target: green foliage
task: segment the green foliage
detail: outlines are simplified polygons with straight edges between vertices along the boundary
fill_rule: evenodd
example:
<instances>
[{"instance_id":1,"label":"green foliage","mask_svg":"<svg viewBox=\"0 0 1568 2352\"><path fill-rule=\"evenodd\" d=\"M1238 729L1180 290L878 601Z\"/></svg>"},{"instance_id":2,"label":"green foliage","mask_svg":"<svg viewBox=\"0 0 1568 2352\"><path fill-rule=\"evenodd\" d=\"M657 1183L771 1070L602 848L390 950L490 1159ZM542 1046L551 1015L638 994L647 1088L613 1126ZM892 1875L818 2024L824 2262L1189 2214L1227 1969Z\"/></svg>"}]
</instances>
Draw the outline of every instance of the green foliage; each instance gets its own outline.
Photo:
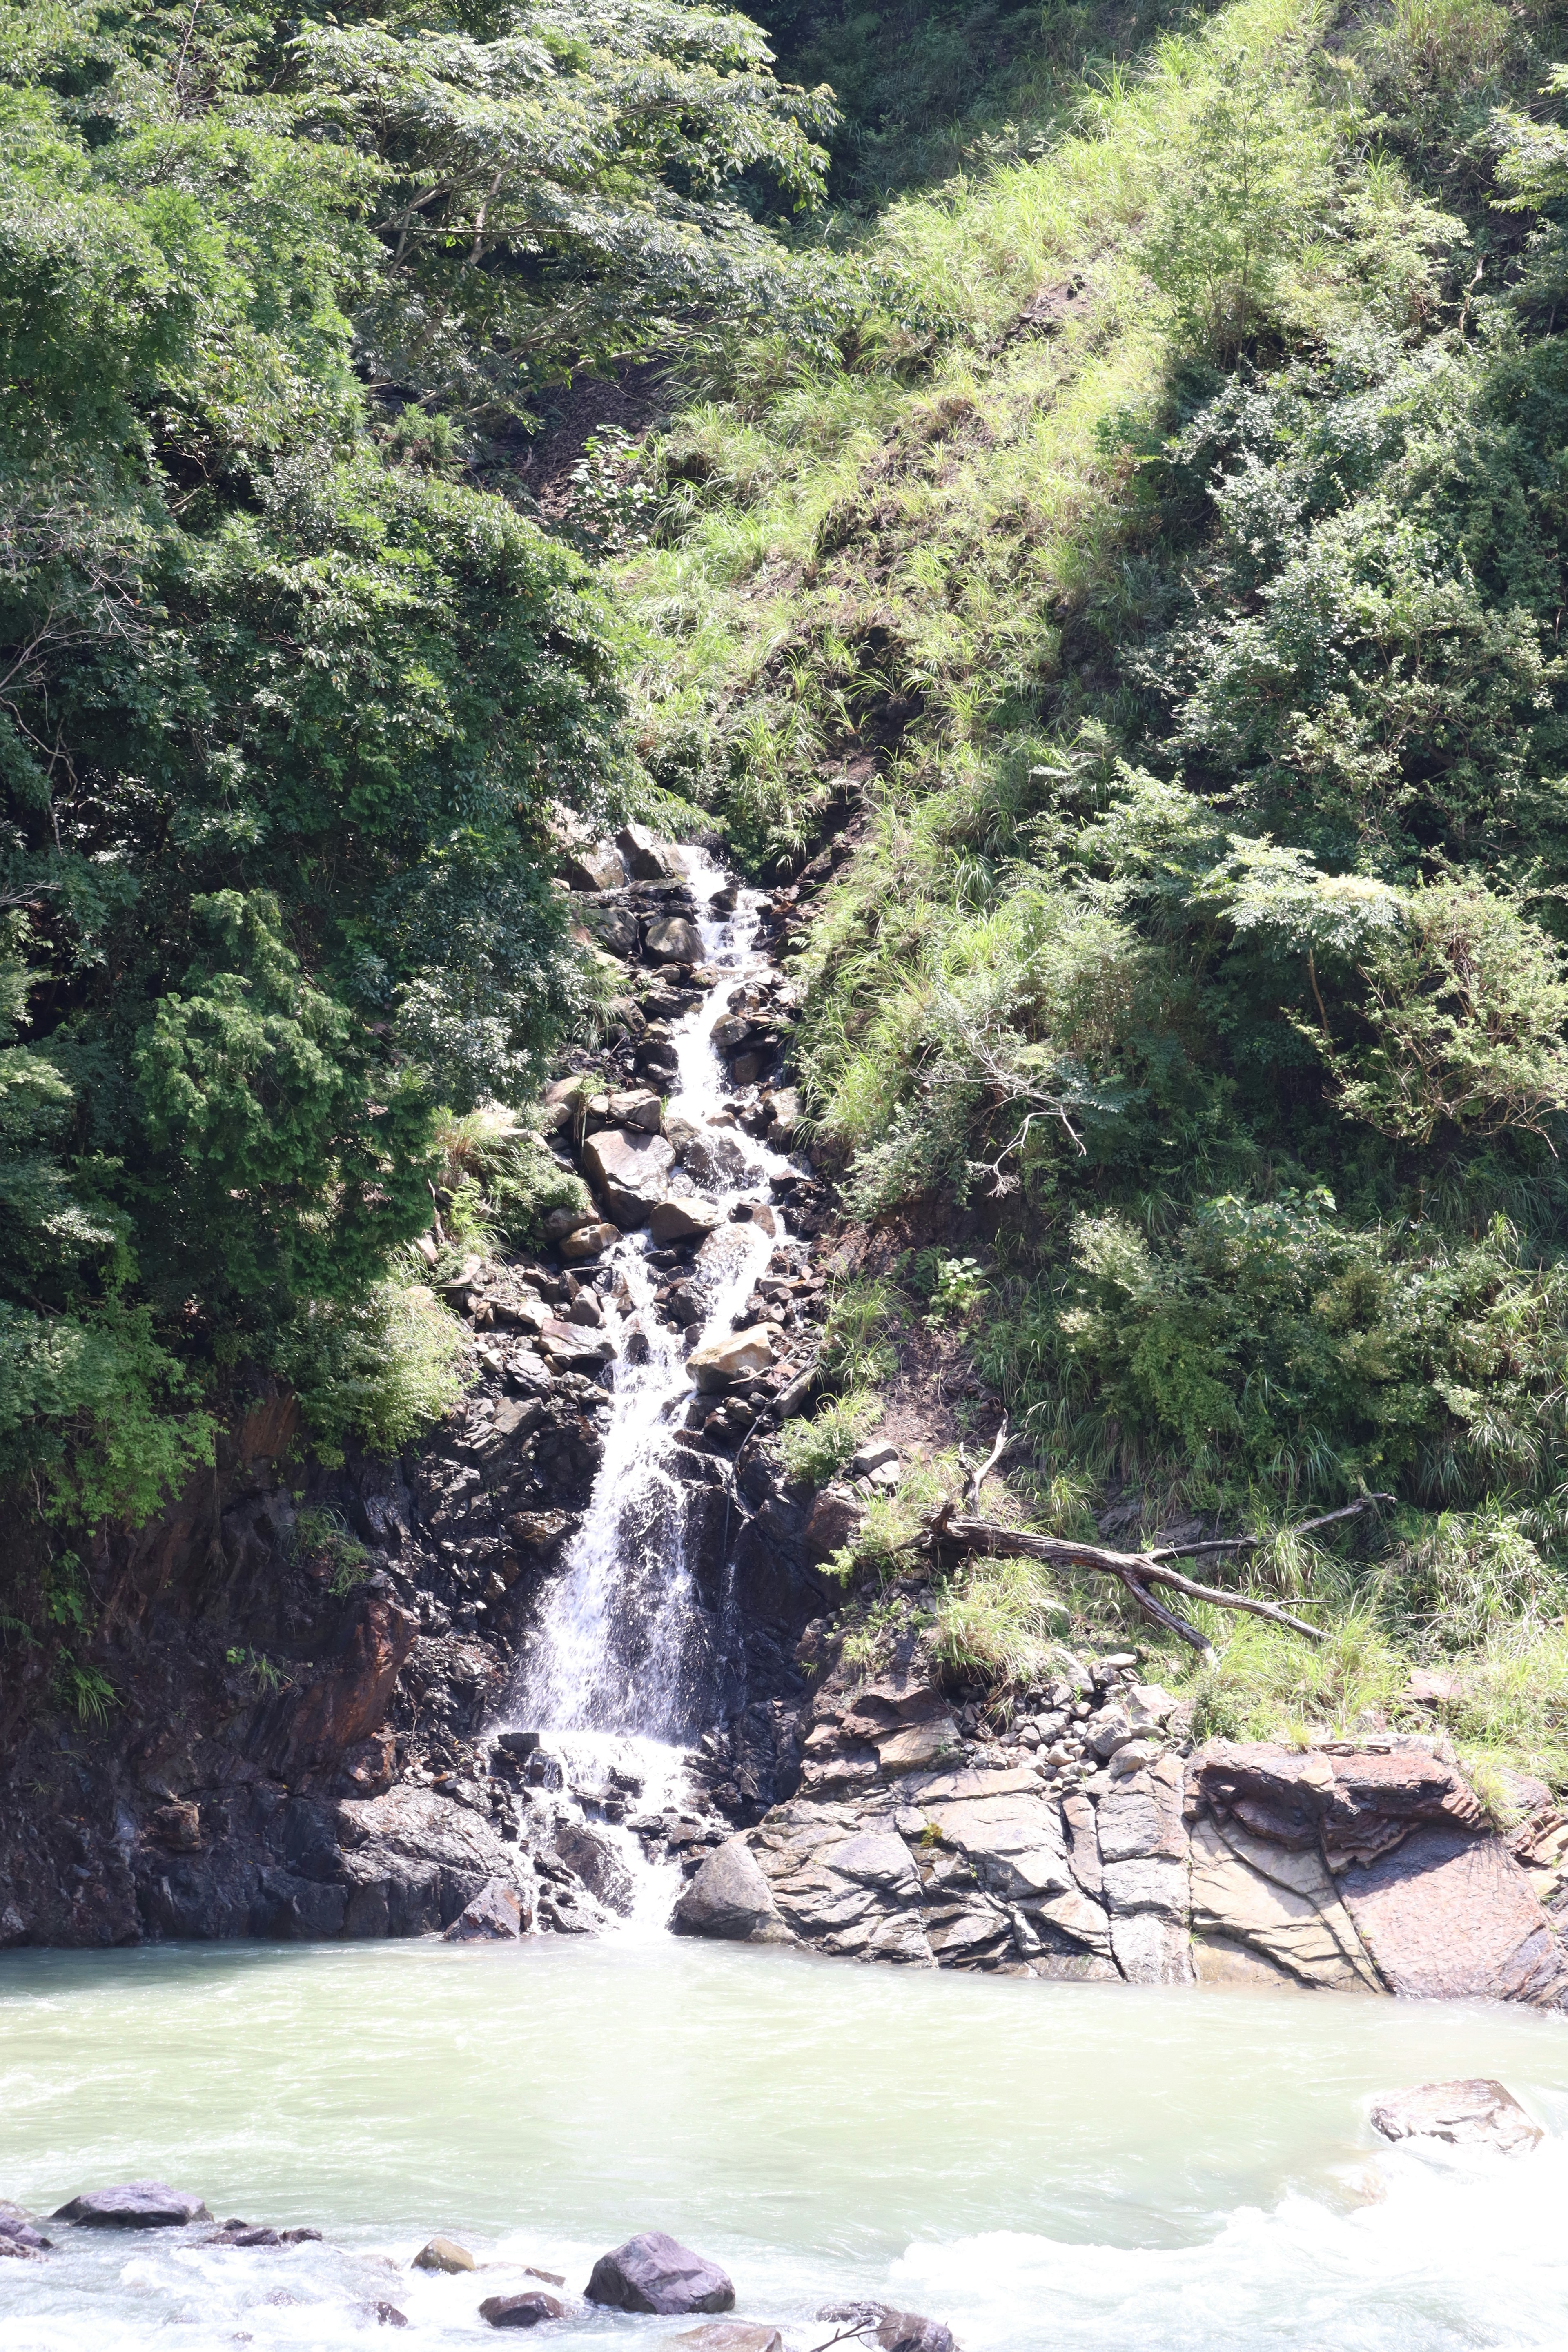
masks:
<instances>
[{"instance_id":1,"label":"green foliage","mask_svg":"<svg viewBox=\"0 0 1568 2352\"><path fill-rule=\"evenodd\" d=\"M291 1551L294 1560L328 1578L328 1589L334 1597L342 1597L362 1580L369 1556L365 1547L354 1538L338 1513L319 1507L306 1507L298 1512L293 1527Z\"/></svg>"},{"instance_id":2,"label":"green foliage","mask_svg":"<svg viewBox=\"0 0 1568 2352\"><path fill-rule=\"evenodd\" d=\"M502 1238L521 1249L540 1246L544 1219L558 1207L584 1214L593 1204L584 1180L554 1160L540 1135L517 1116L492 1105L484 1105L460 1117L444 1114L436 1137L441 1158L439 1181L453 1197L442 1219L453 1248L481 1247L486 1239Z\"/></svg>"},{"instance_id":3,"label":"green foliage","mask_svg":"<svg viewBox=\"0 0 1568 2352\"><path fill-rule=\"evenodd\" d=\"M846 1393L877 1388L891 1377L897 1360L888 1336L896 1304L892 1283L882 1277L854 1277L839 1285L829 1298L818 1362L826 1378Z\"/></svg>"},{"instance_id":4,"label":"green foliage","mask_svg":"<svg viewBox=\"0 0 1568 2352\"><path fill-rule=\"evenodd\" d=\"M322 1459L330 1461L351 1437L382 1458L395 1458L419 1433L449 1412L462 1393L468 1338L465 1327L422 1285L390 1279L378 1284L360 1300L310 1302L279 1339L279 1366L299 1394Z\"/></svg>"},{"instance_id":5,"label":"green foliage","mask_svg":"<svg viewBox=\"0 0 1568 2352\"><path fill-rule=\"evenodd\" d=\"M849 1462L858 1446L881 1416L881 1400L868 1391L852 1389L845 1394L824 1401L810 1417L798 1417L784 1423L780 1433L780 1447L787 1477L819 1487L826 1484Z\"/></svg>"}]
</instances>

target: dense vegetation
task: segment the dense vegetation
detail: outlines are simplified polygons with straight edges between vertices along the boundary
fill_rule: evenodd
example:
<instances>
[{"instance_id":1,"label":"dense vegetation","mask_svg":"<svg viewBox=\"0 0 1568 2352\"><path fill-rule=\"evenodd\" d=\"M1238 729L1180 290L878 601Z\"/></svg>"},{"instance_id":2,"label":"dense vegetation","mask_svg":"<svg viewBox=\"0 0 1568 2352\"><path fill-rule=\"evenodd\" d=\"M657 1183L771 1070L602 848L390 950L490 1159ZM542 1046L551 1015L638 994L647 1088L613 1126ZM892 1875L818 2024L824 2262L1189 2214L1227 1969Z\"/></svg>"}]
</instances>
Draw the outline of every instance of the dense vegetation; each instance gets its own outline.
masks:
<instances>
[{"instance_id":1,"label":"dense vegetation","mask_svg":"<svg viewBox=\"0 0 1568 2352\"><path fill-rule=\"evenodd\" d=\"M1568 1607L1568 674L1562 645L1568 330L1568 26L1548 7L1486 0L1234 1L1207 14L776 0L756 26L674 0L271 12L82 2L5 10L2 237L6 1051L0 1058L0 1464L65 1518L145 1511L209 1435L223 1367L276 1368L301 1386L321 1434L397 1443L441 1391L444 1339L391 1277L487 1096L518 1103L585 997L546 879L552 811L697 803L755 871L785 872L848 803L852 840L804 951L800 1078L855 1213L964 1237L910 1260L900 1312L964 1335L1026 1438L1014 1501L1064 1528L1119 1494L1146 1527L1199 1509L1272 1531L1257 1569L1339 1612L1337 1705L1373 1704L1410 1643L1512 1642L1496 1687L1535 1693L1526 1748L1552 1743L1568 1667L1519 1652ZM593 452L567 534L541 530L508 464L553 383L653 352L665 369L660 429ZM1008 1573L953 1597L946 1639L1002 1664L1051 1624L1048 1597ZM848 1304L842 1402L791 1443L819 1473L852 1444L886 1365ZM1401 1502L1360 1556L1293 1544L1291 1517L1373 1486ZM1265 1714L1291 1675L1248 1637ZM1215 1725L1258 1715L1214 1691Z\"/></svg>"},{"instance_id":2,"label":"dense vegetation","mask_svg":"<svg viewBox=\"0 0 1568 2352\"><path fill-rule=\"evenodd\" d=\"M668 336L690 315L822 317L807 264L785 265L761 215L812 198L825 102L779 87L746 20L658 0L510 8L272 10L200 0L26 0L0 8L0 1465L55 1518L143 1517L212 1444L214 1393L228 1369L281 1370L316 1402L318 1428L353 1423L395 1444L444 1394L453 1349L438 1309L392 1281L400 1247L425 1226L449 1121L487 1094L524 1095L585 991L549 879L548 826L561 807L598 814L637 791L601 601L581 561L478 479L541 383ZM723 194L743 174L751 212Z\"/></svg>"}]
</instances>

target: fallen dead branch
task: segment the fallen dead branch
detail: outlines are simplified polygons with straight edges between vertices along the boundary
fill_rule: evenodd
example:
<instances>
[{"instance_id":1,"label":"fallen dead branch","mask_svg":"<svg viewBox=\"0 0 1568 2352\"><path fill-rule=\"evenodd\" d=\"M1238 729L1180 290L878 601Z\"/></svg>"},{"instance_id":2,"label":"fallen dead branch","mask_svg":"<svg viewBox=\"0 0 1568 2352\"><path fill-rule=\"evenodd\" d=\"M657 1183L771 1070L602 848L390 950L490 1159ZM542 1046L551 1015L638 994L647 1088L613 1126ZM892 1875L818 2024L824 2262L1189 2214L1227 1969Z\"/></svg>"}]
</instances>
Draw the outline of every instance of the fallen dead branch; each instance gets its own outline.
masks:
<instances>
[{"instance_id":1,"label":"fallen dead branch","mask_svg":"<svg viewBox=\"0 0 1568 2352\"><path fill-rule=\"evenodd\" d=\"M1314 1643L1328 1639L1325 1632L1265 1599L1205 1585L1184 1576L1168 1565L1170 1559L1220 1547L1206 1543L1131 1554L1006 1527L960 1514L950 1500L927 1525L926 1535L933 1548L959 1548L990 1556L1020 1556L1057 1567L1084 1569L1119 1580L1146 1617L1194 1647L1208 1664L1215 1661L1213 1647L1194 1626L1154 1598L1150 1587L1159 1587L1225 1610L1253 1614L1281 1625ZM1355 1515L1392 1497L1370 1495L1353 1505L1306 1524L1298 1533ZM1258 1538L1231 1538L1224 1548L1239 1548Z\"/></svg>"}]
</instances>

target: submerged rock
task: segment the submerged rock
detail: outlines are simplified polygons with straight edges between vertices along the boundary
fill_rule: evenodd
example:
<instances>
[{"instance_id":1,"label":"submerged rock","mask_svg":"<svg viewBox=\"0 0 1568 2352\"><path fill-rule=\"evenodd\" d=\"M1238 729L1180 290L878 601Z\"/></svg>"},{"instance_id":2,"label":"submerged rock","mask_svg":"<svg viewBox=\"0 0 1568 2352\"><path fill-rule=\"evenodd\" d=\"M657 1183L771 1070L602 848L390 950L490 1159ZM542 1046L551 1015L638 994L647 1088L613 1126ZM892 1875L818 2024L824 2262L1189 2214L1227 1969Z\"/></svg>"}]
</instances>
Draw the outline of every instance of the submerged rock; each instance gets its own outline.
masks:
<instances>
[{"instance_id":1,"label":"submerged rock","mask_svg":"<svg viewBox=\"0 0 1568 2352\"><path fill-rule=\"evenodd\" d=\"M497 2295L486 2299L479 2306L480 2315L490 2326L504 2328L530 2328L564 2316L564 2306L556 2297L537 2290L512 2294Z\"/></svg>"},{"instance_id":2,"label":"submerged rock","mask_svg":"<svg viewBox=\"0 0 1568 2352\"><path fill-rule=\"evenodd\" d=\"M668 2341L687 2347L689 2352L784 2352L784 2340L778 2329L763 2323L720 2321L680 2333Z\"/></svg>"},{"instance_id":3,"label":"submerged rock","mask_svg":"<svg viewBox=\"0 0 1568 2352\"><path fill-rule=\"evenodd\" d=\"M514 1885L499 1878L491 1878L484 1885L445 1932L445 1940L458 1942L483 1940L515 1940L521 1936L527 1920L521 1899Z\"/></svg>"},{"instance_id":4,"label":"submerged rock","mask_svg":"<svg viewBox=\"0 0 1568 2352\"><path fill-rule=\"evenodd\" d=\"M596 2261L585 2293L590 2303L626 2311L664 2315L731 2310L735 2300L733 2284L719 2266L686 2248L664 2232L651 2231L635 2236Z\"/></svg>"},{"instance_id":5,"label":"submerged rock","mask_svg":"<svg viewBox=\"0 0 1568 2352\"><path fill-rule=\"evenodd\" d=\"M163 2183L140 2181L79 2195L53 2213L52 2219L90 2227L140 2229L185 2226L193 2221L211 2220L207 2207L199 2196L170 2189Z\"/></svg>"},{"instance_id":6,"label":"submerged rock","mask_svg":"<svg viewBox=\"0 0 1568 2352\"><path fill-rule=\"evenodd\" d=\"M1538 2145L1544 2135L1512 2095L1498 2081L1487 2078L1470 2078L1421 2086L1381 2100L1371 2110L1372 2125L1389 2141L1430 2138L1458 2146L1486 2146L1506 2154L1523 2153Z\"/></svg>"},{"instance_id":7,"label":"submerged rock","mask_svg":"<svg viewBox=\"0 0 1568 2352\"><path fill-rule=\"evenodd\" d=\"M445 2237L437 2236L427 2242L414 2258L413 2266L426 2271L450 2274L474 2271L478 2267L472 2254L459 2243Z\"/></svg>"},{"instance_id":8,"label":"submerged rock","mask_svg":"<svg viewBox=\"0 0 1568 2352\"><path fill-rule=\"evenodd\" d=\"M954 2338L945 2324L878 2302L862 2301L829 2305L817 2311L817 2320L859 2328L864 2340L878 2347L880 2352L959 2352Z\"/></svg>"}]
</instances>

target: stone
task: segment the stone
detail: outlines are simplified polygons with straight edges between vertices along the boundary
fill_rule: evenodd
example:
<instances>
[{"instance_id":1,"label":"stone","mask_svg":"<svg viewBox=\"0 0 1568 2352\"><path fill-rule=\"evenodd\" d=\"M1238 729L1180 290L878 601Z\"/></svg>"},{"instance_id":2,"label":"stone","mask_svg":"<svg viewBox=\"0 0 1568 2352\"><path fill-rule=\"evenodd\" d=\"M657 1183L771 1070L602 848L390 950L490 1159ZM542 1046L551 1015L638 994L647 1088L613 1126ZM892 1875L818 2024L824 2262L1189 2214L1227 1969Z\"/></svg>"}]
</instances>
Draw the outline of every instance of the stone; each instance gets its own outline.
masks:
<instances>
[{"instance_id":1,"label":"stone","mask_svg":"<svg viewBox=\"0 0 1568 2352\"><path fill-rule=\"evenodd\" d=\"M560 1243L560 1255L563 1260L575 1263L597 1256L621 1239L620 1228L609 1222L594 1222L580 1226Z\"/></svg>"},{"instance_id":2,"label":"stone","mask_svg":"<svg viewBox=\"0 0 1568 2352\"><path fill-rule=\"evenodd\" d=\"M865 1507L862 1502L847 1489L830 1485L818 1494L813 1504L805 1529L805 1547L809 1559L819 1561L826 1559L844 1546L857 1541L865 1520Z\"/></svg>"},{"instance_id":3,"label":"stone","mask_svg":"<svg viewBox=\"0 0 1568 2352\"><path fill-rule=\"evenodd\" d=\"M577 1209L562 1207L551 1211L543 1220L542 1232L546 1243L559 1244L574 1233L594 1222L595 1213L592 1208Z\"/></svg>"},{"instance_id":4,"label":"stone","mask_svg":"<svg viewBox=\"0 0 1568 2352\"><path fill-rule=\"evenodd\" d=\"M1132 1738L1132 1729L1127 1708L1114 1702L1104 1706L1089 1719L1086 1727L1088 1745L1101 1760L1107 1759Z\"/></svg>"},{"instance_id":5,"label":"stone","mask_svg":"<svg viewBox=\"0 0 1568 2352\"><path fill-rule=\"evenodd\" d=\"M945 2324L919 2315L902 2312L881 2302L834 2303L818 2310L816 2320L858 2329L862 2344L879 2347L879 2352L959 2352L954 2338Z\"/></svg>"},{"instance_id":6,"label":"stone","mask_svg":"<svg viewBox=\"0 0 1568 2352\"><path fill-rule=\"evenodd\" d=\"M615 842L626 863L626 870L634 880L653 881L677 878L683 870L679 854L673 845L661 840L643 825L629 823L616 833Z\"/></svg>"},{"instance_id":7,"label":"stone","mask_svg":"<svg viewBox=\"0 0 1568 2352\"><path fill-rule=\"evenodd\" d=\"M1123 1979L1130 1984L1146 1985L1189 1984L1194 1981L1189 1932L1184 1921L1161 1912L1144 1911L1113 1916L1110 1923L1110 1949Z\"/></svg>"},{"instance_id":8,"label":"stone","mask_svg":"<svg viewBox=\"0 0 1568 2352\"><path fill-rule=\"evenodd\" d=\"M528 2328L565 2316L564 2306L557 2298L539 2289L509 2295L505 2294L486 2298L479 2306L480 2316L492 2327Z\"/></svg>"},{"instance_id":9,"label":"stone","mask_svg":"<svg viewBox=\"0 0 1568 2352\"><path fill-rule=\"evenodd\" d=\"M1451 1674L1416 1667L1409 1675L1403 1696L1410 1704L1435 1708L1456 1702L1462 1697L1464 1686L1460 1678Z\"/></svg>"},{"instance_id":10,"label":"stone","mask_svg":"<svg viewBox=\"0 0 1568 2352\"><path fill-rule=\"evenodd\" d=\"M192 1852L199 1850L201 1844L200 1811L194 1802L176 1801L153 1811L151 1818L152 1827L160 1843L176 1852Z\"/></svg>"},{"instance_id":11,"label":"stone","mask_svg":"<svg viewBox=\"0 0 1568 2352\"><path fill-rule=\"evenodd\" d=\"M437 2235L427 2242L414 2258L413 2266L426 2271L453 2274L475 2271L478 2266L472 2254L458 2242Z\"/></svg>"},{"instance_id":12,"label":"stone","mask_svg":"<svg viewBox=\"0 0 1568 2352\"><path fill-rule=\"evenodd\" d=\"M527 1920L520 1895L514 1885L499 1878L490 1878L445 1932L445 1939L455 1942L515 1940L522 1934Z\"/></svg>"},{"instance_id":13,"label":"stone","mask_svg":"<svg viewBox=\"0 0 1568 2352\"><path fill-rule=\"evenodd\" d=\"M951 1717L942 1717L925 1723L900 1727L877 1742L879 1766L884 1772L893 1776L932 1769L958 1748L960 1738L957 1724Z\"/></svg>"},{"instance_id":14,"label":"stone","mask_svg":"<svg viewBox=\"0 0 1568 2352\"><path fill-rule=\"evenodd\" d=\"M181 2226L212 2218L200 2196L170 2189L162 2183L141 2181L78 2195L50 2217L89 2227L128 2229L146 2229Z\"/></svg>"},{"instance_id":15,"label":"stone","mask_svg":"<svg viewBox=\"0 0 1568 2352\"><path fill-rule=\"evenodd\" d=\"M6 2258L26 2260L41 2258L51 2247L52 2242L36 2228L20 2207L0 2200L0 2259Z\"/></svg>"},{"instance_id":16,"label":"stone","mask_svg":"<svg viewBox=\"0 0 1568 2352\"><path fill-rule=\"evenodd\" d=\"M698 1183L717 1192L744 1181L747 1172L745 1158L738 1143L706 1122L698 1122L679 1115L666 1118L665 1134L678 1156Z\"/></svg>"},{"instance_id":17,"label":"stone","mask_svg":"<svg viewBox=\"0 0 1568 2352\"><path fill-rule=\"evenodd\" d=\"M388 2300L366 2301L354 2307L358 2315L380 2326L405 2327L409 2325L406 2315Z\"/></svg>"},{"instance_id":18,"label":"stone","mask_svg":"<svg viewBox=\"0 0 1568 2352\"><path fill-rule=\"evenodd\" d=\"M1342 1900L1370 1956L1391 1991L1408 1997L1511 2000L1543 2008L1568 2008L1568 1962L1526 1874L1496 1834L1475 1836L1460 1826L1433 1823L1416 1828L1394 1849L1368 1864L1345 1868L1339 1881Z\"/></svg>"},{"instance_id":19,"label":"stone","mask_svg":"<svg viewBox=\"0 0 1568 2352\"><path fill-rule=\"evenodd\" d=\"M701 963L703 956L702 941L697 926L682 915L658 919L649 924L644 935L645 950L651 958L689 968Z\"/></svg>"},{"instance_id":20,"label":"stone","mask_svg":"<svg viewBox=\"0 0 1568 2352\"><path fill-rule=\"evenodd\" d=\"M1162 1728L1174 1710L1176 1702L1161 1685L1134 1684L1124 1687L1121 1696L1134 1737Z\"/></svg>"},{"instance_id":21,"label":"stone","mask_svg":"<svg viewBox=\"0 0 1568 2352\"><path fill-rule=\"evenodd\" d=\"M650 1237L656 1246L663 1246L690 1239L703 1239L724 1222L724 1212L715 1203L693 1195L668 1195L653 1206L649 1220Z\"/></svg>"},{"instance_id":22,"label":"stone","mask_svg":"<svg viewBox=\"0 0 1568 2352\"><path fill-rule=\"evenodd\" d=\"M900 1457L897 1446L884 1441L867 1440L858 1447L848 1465L849 1475L856 1477L865 1476L885 1466L898 1465Z\"/></svg>"},{"instance_id":23,"label":"stone","mask_svg":"<svg viewBox=\"0 0 1568 2352\"><path fill-rule=\"evenodd\" d=\"M1238 1946L1288 1980L1318 1989L1380 1993L1384 1990L1320 1853L1290 1850L1253 1836L1234 1821L1220 1824L1205 1819L1196 1822L1192 1832L1190 1892L1198 1977L1205 1981L1228 1980L1248 1972L1208 1963L1205 1948L1217 1944L1223 1957Z\"/></svg>"},{"instance_id":24,"label":"stone","mask_svg":"<svg viewBox=\"0 0 1568 2352\"><path fill-rule=\"evenodd\" d=\"M1387 2139L1396 2142L1413 2138L1433 2138L1456 2146L1486 2146L1505 2154L1524 2153L1540 2143L1545 2135L1505 2086L1492 2078L1470 2078L1425 2085L1379 2100L1371 2109L1372 2125Z\"/></svg>"},{"instance_id":25,"label":"stone","mask_svg":"<svg viewBox=\"0 0 1568 2352\"><path fill-rule=\"evenodd\" d=\"M658 1094L650 1089L631 1089L611 1094L607 1099L608 1118L612 1124L658 1133L662 1125L662 1100Z\"/></svg>"},{"instance_id":26,"label":"stone","mask_svg":"<svg viewBox=\"0 0 1568 2352\"><path fill-rule=\"evenodd\" d=\"M557 871L574 890L595 893L618 889L625 884L626 875L620 856L614 847L606 844L567 851L558 861Z\"/></svg>"},{"instance_id":27,"label":"stone","mask_svg":"<svg viewBox=\"0 0 1568 2352\"><path fill-rule=\"evenodd\" d=\"M556 1854L605 1907L622 1916L629 1916L635 1905L635 1887L620 1853L609 1837L587 1822L565 1819L555 1823L551 1835Z\"/></svg>"},{"instance_id":28,"label":"stone","mask_svg":"<svg viewBox=\"0 0 1568 2352\"><path fill-rule=\"evenodd\" d=\"M506 1522L509 1531L517 1541L531 1550L542 1551L548 1549L574 1529L577 1523L576 1514L563 1510L512 1513Z\"/></svg>"},{"instance_id":29,"label":"stone","mask_svg":"<svg viewBox=\"0 0 1568 2352\"><path fill-rule=\"evenodd\" d=\"M776 1916L771 1886L743 1836L731 1837L708 1856L678 1901L668 1923L674 1934L725 1940L746 1940Z\"/></svg>"},{"instance_id":30,"label":"stone","mask_svg":"<svg viewBox=\"0 0 1568 2352\"><path fill-rule=\"evenodd\" d=\"M763 1324L747 1328L700 1346L686 1360L699 1392L715 1393L739 1381L752 1381L771 1368L774 1359L774 1335L771 1326Z\"/></svg>"},{"instance_id":31,"label":"stone","mask_svg":"<svg viewBox=\"0 0 1568 2352\"><path fill-rule=\"evenodd\" d=\"M734 2285L723 2270L660 2231L637 2234L596 2261L585 2293L588 2302L624 2311L665 2315L724 2312L734 2308Z\"/></svg>"},{"instance_id":32,"label":"stone","mask_svg":"<svg viewBox=\"0 0 1568 2352\"><path fill-rule=\"evenodd\" d=\"M647 1223L656 1203L663 1197L667 1179L676 1155L665 1137L636 1129L608 1129L586 1139L582 1152L584 1166L602 1196L611 1219L626 1230Z\"/></svg>"},{"instance_id":33,"label":"stone","mask_svg":"<svg viewBox=\"0 0 1568 2352\"><path fill-rule=\"evenodd\" d=\"M784 2339L778 2329L763 2323L720 2321L681 2333L665 2341L688 2347L688 2352L784 2352Z\"/></svg>"}]
</instances>

